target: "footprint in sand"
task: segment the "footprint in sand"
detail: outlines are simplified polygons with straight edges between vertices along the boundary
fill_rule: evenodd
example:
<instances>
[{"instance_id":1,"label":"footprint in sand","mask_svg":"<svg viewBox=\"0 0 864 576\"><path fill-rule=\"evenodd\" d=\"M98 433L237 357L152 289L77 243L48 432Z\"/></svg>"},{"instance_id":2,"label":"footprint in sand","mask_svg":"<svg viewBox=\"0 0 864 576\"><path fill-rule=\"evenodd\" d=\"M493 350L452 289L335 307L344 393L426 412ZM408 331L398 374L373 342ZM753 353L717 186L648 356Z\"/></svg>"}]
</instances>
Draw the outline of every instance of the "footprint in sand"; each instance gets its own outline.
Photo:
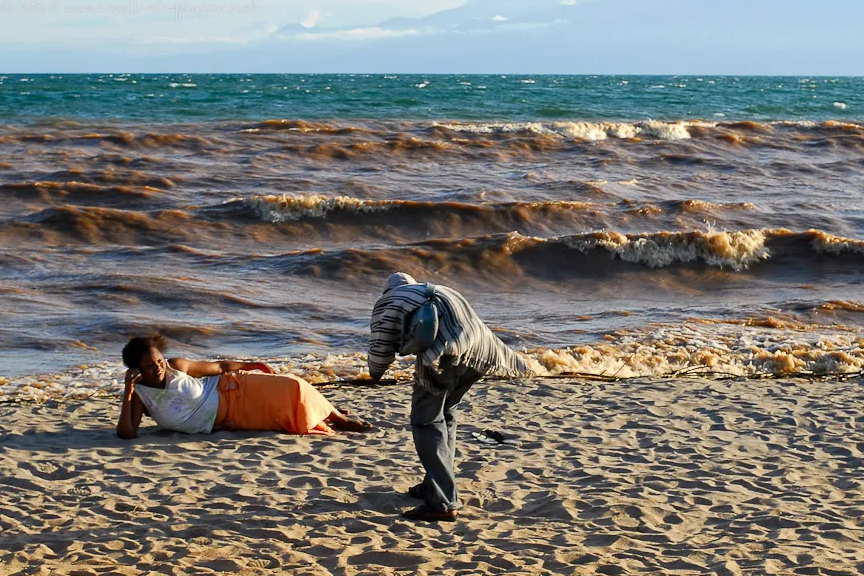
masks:
<instances>
[{"instance_id":1,"label":"footprint in sand","mask_svg":"<svg viewBox=\"0 0 864 576\"><path fill-rule=\"evenodd\" d=\"M236 573L240 571L245 567L233 560L227 559L218 559L198 564L199 567L208 568L218 573Z\"/></svg>"},{"instance_id":2,"label":"footprint in sand","mask_svg":"<svg viewBox=\"0 0 864 576\"><path fill-rule=\"evenodd\" d=\"M50 480L54 481L61 480L67 480L74 477L78 474L73 467L68 470L57 466L50 462L40 462L25 462L18 465L19 469L24 470L35 476L44 480Z\"/></svg>"},{"instance_id":3,"label":"footprint in sand","mask_svg":"<svg viewBox=\"0 0 864 576\"><path fill-rule=\"evenodd\" d=\"M94 491L88 486L84 485L76 485L66 490L66 494L73 496L82 497L90 496Z\"/></svg>"},{"instance_id":4,"label":"footprint in sand","mask_svg":"<svg viewBox=\"0 0 864 576\"><path fill-rule=\"evenodd\" d=\"M348 564L353 565L362 565L373 564L395 568L408 568L425 564L428 560L425 556L403 552L373 551L360 554L348 558Z\"/></svg>"},{"instance_id":5,"label":"footprint in sand","mask_svg":"<svg viewBox=\"0 0 864 576\"><path fill-rule=\"evenodd\" d=\"M280 560L272 557L263 557L261 558L256 558L246 559L246 564L247 568L270 569L275 569L281 566Z\"/></svg>"}]
</instances>

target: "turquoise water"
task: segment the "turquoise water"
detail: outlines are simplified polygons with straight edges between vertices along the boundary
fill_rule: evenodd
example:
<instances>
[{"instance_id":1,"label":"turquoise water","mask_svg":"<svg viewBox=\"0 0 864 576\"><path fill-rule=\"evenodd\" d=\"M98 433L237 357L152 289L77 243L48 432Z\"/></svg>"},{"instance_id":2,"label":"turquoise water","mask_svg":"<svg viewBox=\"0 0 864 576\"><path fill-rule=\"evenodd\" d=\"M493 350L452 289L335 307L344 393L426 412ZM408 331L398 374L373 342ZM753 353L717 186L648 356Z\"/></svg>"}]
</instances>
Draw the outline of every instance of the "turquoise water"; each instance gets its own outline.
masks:
<instances>
[{"instance_id":1,"label":"turquoise water","mask_svg":"<svg viewBox=\"0 0 864 576\"><path fill-rule=\"evenodd\" d=\"M7 123L31 122L40 118L115 119L127 121L170 122L280 118L326 119L431 119L446 118L464 120L676 120L680 119L773 121L780 120L851 120L864 118L864 78L622 76L409 75L331 75L94 74L88 75L0 75L0 119Z\"/></svg>"}]
</instances>

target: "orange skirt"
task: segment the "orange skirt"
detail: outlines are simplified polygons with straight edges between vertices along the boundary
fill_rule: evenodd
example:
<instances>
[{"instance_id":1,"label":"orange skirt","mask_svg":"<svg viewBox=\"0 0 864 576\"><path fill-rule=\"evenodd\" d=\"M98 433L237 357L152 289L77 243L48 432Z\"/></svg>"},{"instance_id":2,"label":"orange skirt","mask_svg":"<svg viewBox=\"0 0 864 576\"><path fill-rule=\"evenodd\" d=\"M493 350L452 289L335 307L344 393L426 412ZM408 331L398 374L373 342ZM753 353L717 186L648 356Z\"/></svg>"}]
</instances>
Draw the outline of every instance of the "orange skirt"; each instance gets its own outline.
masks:
<instances>
[{"instance_id":1,"label":"orange skirt","mask_svg":"<svg viewBox=\"0 0 864 576\"><path fill-rule=\"evenodd\" d=\"M223 374L218 383L219 403L214 429L280 431L295 434L335 434L324 420L335 410L332 405L321 393L302 378L292 375L274 375L262 373L241 371Z\"/></svg>"}]
</instances>

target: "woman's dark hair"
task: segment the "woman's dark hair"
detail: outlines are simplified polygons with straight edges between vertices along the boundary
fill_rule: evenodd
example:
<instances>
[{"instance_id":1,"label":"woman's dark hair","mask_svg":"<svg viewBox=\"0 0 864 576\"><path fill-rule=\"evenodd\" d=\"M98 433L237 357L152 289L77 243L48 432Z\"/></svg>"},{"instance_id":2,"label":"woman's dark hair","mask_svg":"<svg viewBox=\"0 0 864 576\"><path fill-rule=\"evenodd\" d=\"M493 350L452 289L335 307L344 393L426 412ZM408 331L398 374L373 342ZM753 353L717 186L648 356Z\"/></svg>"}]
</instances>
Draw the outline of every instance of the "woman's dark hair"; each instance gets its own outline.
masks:
<instances>
[{"instance_id":1,"label":"woman's dark hair","mask_svg":"<svg viewBox=\"0 0 864 576\"><path fill-rule=\"evenodd\" d=\"M142 356L154 348L163 353L167 345L167 341L165 337L157 332L144 337L134 337L123 347L122 354L123 362L129 369L138 369Z\"/></svg>"}]
</instances>

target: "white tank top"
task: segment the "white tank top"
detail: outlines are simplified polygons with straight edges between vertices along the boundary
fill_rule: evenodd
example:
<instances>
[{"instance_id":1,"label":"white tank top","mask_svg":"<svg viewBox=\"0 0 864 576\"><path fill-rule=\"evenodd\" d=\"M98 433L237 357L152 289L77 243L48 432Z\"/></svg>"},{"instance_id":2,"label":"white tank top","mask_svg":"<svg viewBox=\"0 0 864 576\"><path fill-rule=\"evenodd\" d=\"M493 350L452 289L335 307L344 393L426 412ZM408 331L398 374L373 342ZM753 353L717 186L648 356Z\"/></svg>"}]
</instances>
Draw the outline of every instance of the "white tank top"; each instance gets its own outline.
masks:
<instances>
[{"instance_id":1,"label":"white tank top","mask_svg":"<svg viewBox=\"0 0 864 576\"><path fill-rule=\"evenodd\" d=\"M165 388L161 389L140 385L135 386L135 391L146 407L150 415L161 428L188 433L211 433L218 411L218 394L217 387L220 376L211 376L200 378L191 377L186 373L169 368Z\"/></svg>"}]
</instances>

